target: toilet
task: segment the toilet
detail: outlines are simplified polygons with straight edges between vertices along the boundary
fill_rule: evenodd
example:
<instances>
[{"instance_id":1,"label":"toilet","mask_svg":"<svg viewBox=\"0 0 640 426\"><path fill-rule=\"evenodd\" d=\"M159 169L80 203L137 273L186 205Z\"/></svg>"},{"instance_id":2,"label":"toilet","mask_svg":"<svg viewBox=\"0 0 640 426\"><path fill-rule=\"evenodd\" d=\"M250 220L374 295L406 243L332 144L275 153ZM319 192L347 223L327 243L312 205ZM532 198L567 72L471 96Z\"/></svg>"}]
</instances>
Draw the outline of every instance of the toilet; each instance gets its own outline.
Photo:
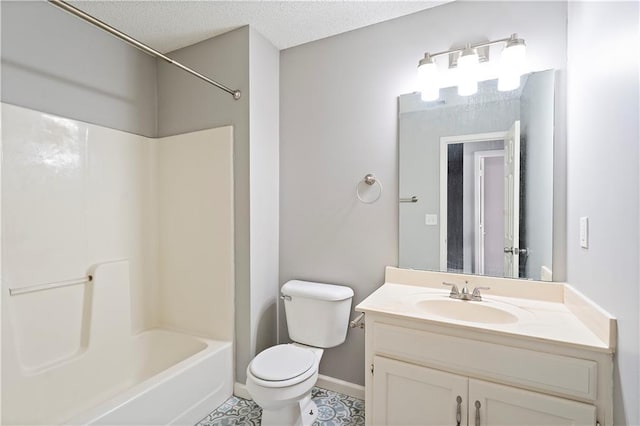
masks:
<instances>
[{"instance_id":1,"label":"toilet","mask_svg":"<svg viewBox=\"0 0 640 426\"><path fill-rule=\"evenodd\" d=\"M304 281L292 280L284 284L281 289L289 334L294 343L276 345L261 352L252 360L247 369L247 390L253 399L262 409L261 426L309 426L317 417L317 406L311 399L311 390L318 378L318 368L324 349L338 346L345 341L351 309L353 290L345 286Z\"/></svg>"}]
</instances>

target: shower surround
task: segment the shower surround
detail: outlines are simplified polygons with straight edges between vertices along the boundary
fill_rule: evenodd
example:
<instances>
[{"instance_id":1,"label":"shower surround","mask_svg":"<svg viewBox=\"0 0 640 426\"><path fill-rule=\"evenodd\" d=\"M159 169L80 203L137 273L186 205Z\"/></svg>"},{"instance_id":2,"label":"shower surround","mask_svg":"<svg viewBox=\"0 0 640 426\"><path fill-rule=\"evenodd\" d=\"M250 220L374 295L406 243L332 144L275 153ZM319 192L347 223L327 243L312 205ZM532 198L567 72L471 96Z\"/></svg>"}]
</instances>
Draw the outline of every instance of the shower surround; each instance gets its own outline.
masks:
<instances>
[{"instance_id":1,"label":"shower surround","mask_svg":"<svg viewBox=\"0 0 640 426\"><path fill-rule=\"evenodd\" d=\"M232 394L233 290L233 216L232 127L224 127L158 139L152 139L2 103L2 424L126 424L194 423ZM94 279L87 283L10 296L9 290L84 277L90 273ZM149 410L149 403L163 410Z\"/></svg>"}]
</instances>

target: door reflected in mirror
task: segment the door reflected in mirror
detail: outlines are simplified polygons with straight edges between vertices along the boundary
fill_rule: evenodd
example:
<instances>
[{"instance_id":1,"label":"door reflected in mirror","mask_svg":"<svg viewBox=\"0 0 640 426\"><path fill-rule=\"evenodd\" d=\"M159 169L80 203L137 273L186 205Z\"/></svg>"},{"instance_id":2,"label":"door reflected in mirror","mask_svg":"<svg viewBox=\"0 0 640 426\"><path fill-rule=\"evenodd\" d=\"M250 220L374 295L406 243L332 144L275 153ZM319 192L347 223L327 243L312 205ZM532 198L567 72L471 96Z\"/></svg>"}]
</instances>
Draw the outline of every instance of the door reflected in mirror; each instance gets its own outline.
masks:
<instances>
[{"instance_id":1,"label":"door reflected in mirror","mask_svg":"<svg viewBox=\"0 0 640 426\"><path fill-rule=\"evenodd\" d=\"M532 279L552 280L553 233L553 138L554 72L550 70L524 75L520 89L508 92L498 92L496 80L481 83L477 94L469 97L458 96L454 88L441 89L440 101L422 102L419 94L400 95L400 150L399 267Z\"/></svg>"}]
</instances>

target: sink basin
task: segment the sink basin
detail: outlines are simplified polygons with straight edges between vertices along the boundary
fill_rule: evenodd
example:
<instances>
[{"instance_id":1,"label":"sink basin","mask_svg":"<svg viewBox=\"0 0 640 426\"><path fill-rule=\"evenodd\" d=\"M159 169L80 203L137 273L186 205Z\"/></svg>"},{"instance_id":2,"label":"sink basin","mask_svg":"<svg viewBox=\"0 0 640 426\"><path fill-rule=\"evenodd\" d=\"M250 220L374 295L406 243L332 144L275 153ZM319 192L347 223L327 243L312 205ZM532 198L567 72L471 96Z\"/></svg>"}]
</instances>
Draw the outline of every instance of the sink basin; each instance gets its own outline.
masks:
<instances>
[{"instance_id":1,"label":"sink basin","mask_svg":"<svg viewBox=\"0 0 640 426\"><path fill-rule=\"evenodd\" d=\"M514 323L519 320L518 316L500 307L496 304L485 302L464 301L447 298L431 299L421 300L416 303L416 307L422 312L427 314L449 319L469 322L495 324L505 324Z\"/></svg>"}]
</instances>

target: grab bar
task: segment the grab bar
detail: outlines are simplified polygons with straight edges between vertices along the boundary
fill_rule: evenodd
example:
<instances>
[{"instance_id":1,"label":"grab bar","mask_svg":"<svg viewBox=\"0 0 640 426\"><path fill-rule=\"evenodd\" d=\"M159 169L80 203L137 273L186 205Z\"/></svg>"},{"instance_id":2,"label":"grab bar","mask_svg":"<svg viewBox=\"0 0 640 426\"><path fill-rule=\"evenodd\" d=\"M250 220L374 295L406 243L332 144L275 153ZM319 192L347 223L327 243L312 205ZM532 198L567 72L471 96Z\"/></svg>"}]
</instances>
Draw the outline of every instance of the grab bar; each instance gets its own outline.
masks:
<instances>
[{"instance_id":1,"label":"grab bar","mask_svg":"<svg viewBox=\"0 0 640 426\"><path fill-rule=\"evenodd\" d=\"M58 288L81 284L92 282L93 278L92 274L86 277L69 280L55 282L35 285L17 288L9 288L9 295L14 296L29 293Z\"/></svg>"},{"instance_id":2,"label":"grab bar","mask_svg":"<svg viewBox=\"0 0 640 426\"><path fill-rule=\"evenodd\" d=\"M418 202L418 198L417 196L413 196L409 198L400 198L399 201L401 203L414 203Z\"/></svg>"}]
</instances>

